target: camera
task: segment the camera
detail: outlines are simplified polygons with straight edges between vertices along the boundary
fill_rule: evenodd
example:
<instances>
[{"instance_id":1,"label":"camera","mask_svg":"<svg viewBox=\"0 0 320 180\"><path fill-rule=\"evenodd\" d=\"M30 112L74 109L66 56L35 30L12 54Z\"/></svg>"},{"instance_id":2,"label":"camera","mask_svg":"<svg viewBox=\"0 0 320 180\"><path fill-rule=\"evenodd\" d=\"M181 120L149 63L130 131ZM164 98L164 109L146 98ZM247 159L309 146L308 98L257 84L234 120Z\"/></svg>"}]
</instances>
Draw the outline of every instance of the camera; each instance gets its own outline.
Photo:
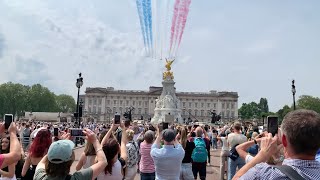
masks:
<instances>
[{"instance_id":1,"label":"camera","mask_svg":"<svg viewBox=\"0 0 320 180\"><path fill-rule=\"evenodd\" d=\"M10 125L14 120L13 115L11 114L6 114L4 115L5 125L5 129L8 129Z\"/></svg>"},{"instance_id":2,"label":"camera","mask_svg":"<svg viewBox=\"0 0 320 180\"><path fill-rule=\"evenodd\" d=\"M276 116L268 116L267 119L267 131L272 134L273 137L276 133L277 135L278 129L278 117Z\"/></svg>"},{"instance_id":3,"label":"camera","mask_svg":"<svg viewBox=\"0 0 320 180\"><path fill-rule=\"evenodd\" d=\"M83 133L83 129L77 128L70 128L69 131L71 136L76 137L77 136L81 136L81 137L86 135Z\"/></svg>"},{"instance_id":4,"label":"camera","mask_svg":"<svg viewBox=\"0 0 320 180\"><path fill-rule=\"evenodd\" d=\"M114 120L114 124L120 124L120 115L119 114L115 114Z\"/></svg>"}]
</instances>

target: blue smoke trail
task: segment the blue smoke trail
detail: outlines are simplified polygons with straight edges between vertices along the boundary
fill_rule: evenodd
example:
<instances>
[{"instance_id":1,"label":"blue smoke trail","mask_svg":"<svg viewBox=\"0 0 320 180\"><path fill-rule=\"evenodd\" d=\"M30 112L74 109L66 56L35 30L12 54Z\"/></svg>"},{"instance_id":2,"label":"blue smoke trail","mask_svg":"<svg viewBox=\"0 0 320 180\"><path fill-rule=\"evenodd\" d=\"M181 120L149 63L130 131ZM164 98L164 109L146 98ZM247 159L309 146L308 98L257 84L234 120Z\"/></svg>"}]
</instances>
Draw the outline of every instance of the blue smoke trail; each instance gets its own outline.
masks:
<instances>
[{"instance_id":1,"label":"blue smoke trail","mask_svg":"<svg viewBox=\"0 0 320 180\"><path fill-rule=\"evenodd\" d=\"M145 24L143 20L144 19L143 15L144 17L142 5L142 0L136 0L137 9L140 22L141 31L144 43L145 49L147 45L146 39Z\"/></svg>"},{"instance_id":2,"label":"blue smoke trail","mask_svg":"<svg viewBox=\"0 0 320 180\"><path fill-rule=\"evenodd\" d=\"M150 45L149 40L149 33L147 28L148 26L147 22L148 24L147 17L147 12L146 10L147 6L146 1L148 0L142 0L143 17L144 28L143 26L144 30L145 28L146 43L146 47L147 53L149 53L148 49L149 47L149 43Z\"/></svg>"},{"instance_id":3,"label":"blue smoke trail","mask_svg":"<svg viewBox=\"0 0 320 180\"><path fill-rule=\"evenodd\" d=\"M151 4L151 0L147 0L146 9L147 12L146 13L147 23L148 21L146 28L148 29L149 41L149 46L151 50L153 47L153 41L152 26L152 13Z\"/></svg>"}]
</instances>

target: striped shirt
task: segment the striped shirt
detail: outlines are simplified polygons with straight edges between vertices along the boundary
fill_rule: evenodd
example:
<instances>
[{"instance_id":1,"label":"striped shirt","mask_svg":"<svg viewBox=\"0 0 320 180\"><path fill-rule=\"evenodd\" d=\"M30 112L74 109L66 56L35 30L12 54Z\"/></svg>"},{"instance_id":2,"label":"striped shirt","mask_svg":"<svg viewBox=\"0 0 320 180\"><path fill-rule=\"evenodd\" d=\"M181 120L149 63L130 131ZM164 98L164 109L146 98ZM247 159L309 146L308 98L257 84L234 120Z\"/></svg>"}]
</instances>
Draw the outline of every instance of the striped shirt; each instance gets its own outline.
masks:
<instances>
[{"instance_id":1,"label":"striped shirt","mask_svg":"<svg viewBox=\"0 0 320 180\"><path fill-rule=\"evenodd\" d=\"M320 178L320 163L314 160L289 159L285 159L282 164L290 166L300 174L304 179L309 180L319 180ZM242 176L239 178L242 180L267 179L273 179L290 180L289 178L278 169L266 163L261 163L256 165L249 170Z\"/></svg>"},{"instance_id":2,"label":"striped shirt","mask_svg":"<svg viewBox=\"0 0 320 180\"><path fill-rule=\"evenodd\" d=\"M142 142L140 145L140 150L141 158L140 162L139 169L142 173L153 173L155 172L155 168L153 160L150 154L151 150L151 148L152 144L147 144L146 142Z\"/></svg>"}]
</instances>

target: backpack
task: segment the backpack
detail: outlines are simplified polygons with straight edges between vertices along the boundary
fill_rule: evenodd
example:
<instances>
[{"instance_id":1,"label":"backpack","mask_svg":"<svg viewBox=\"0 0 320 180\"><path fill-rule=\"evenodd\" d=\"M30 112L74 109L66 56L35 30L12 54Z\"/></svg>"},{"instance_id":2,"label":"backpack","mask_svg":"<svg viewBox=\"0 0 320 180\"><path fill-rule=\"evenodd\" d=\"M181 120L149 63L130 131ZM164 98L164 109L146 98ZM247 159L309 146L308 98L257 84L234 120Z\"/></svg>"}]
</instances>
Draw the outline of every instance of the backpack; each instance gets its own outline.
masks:
<instances>
[{"instance_id":1,"label":"backpack","mask_svg":"<svg viewBox=\"0 0 320 180\"><path fill-rule=\"evenodd\" d=\"M231 158L234 162L239 156L239 155L237 151L236 150L236 146L240 144L235 144L237 145L233 146L229 152L230 152L229 154L230 160Z\"/></svg>"},{"instance_id":2,"label":"backpack","mask_svg":"<svg viewBox=\"0 0 320 180\"><path fill-rule=\"evenodd\" d=\"M204 140L205 139L200 138L197 138L194 140L195 146L194 150L193 148L191 159L192 157L193 162L206 162L208 157L208 153L206 148L206 144Z\"/></svg>"}]
</instances>

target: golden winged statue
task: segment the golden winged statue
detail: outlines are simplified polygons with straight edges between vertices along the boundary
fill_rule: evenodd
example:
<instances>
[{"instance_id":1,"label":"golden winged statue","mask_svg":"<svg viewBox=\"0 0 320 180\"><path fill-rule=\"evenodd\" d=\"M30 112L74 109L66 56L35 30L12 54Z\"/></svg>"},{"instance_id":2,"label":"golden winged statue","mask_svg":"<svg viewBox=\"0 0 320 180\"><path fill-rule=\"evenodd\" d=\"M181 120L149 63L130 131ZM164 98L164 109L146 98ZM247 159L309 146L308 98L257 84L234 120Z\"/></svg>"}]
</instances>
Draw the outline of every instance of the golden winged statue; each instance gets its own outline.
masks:
<instances>
[{"instance_id":1,"label":"golden winged statue","mask_svg":"<svg viewBox=\"0 0 320 180\"><path fill-rule=\"evenodd\" d=\"M171 67L172 63L176 60L175 59L171 60L166 59L166 63L165 68L166 66L167 71L163 73L163 78L164 80L168 78L173 79L174 79L173 72L171 72Z\"/></svg>"},{"instance_id":2,"label":"golden winged statue","mask_svg":"<svg viewBox=\"0 0 320 180\"><path fill-rule=\"evenodd\" d=\"M171 70L171 66L172 64L175 60L176 59L170 60L166 59L166 65L165 66L168 72L169 71Z\"/></svg>"}]
</instances>

